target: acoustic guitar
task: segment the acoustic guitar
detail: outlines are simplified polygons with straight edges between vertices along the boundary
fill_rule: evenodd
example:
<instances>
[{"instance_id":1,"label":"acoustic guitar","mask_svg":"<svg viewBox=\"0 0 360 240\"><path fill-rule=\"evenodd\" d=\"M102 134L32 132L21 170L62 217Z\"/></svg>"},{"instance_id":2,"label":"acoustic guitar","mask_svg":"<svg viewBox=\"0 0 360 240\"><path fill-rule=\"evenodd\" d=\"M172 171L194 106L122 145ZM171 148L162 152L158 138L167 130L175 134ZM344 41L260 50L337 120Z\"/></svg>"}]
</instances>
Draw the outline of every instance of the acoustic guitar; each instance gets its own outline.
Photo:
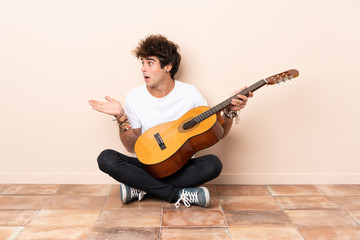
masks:
<instances>
[{"instance_id":1,"label":"acoustic guitar","mask_svg":"<svg viewBox=\"0 0 360 240\"><path fill-rule=\"evenodd\" d=\"M297 77L299 74L298 70L292 69L261 80L224 101L212 108L205 106L201 106L190 110L177 120L161 124L151 128L144 132L138 139L135 144L135 152L139 160L144 166L147 172L152 176L156 178L162 178L170 175L181 169L196 152L209 147L218 142L223 137L223 129L217 118L221 111L230 105L233 98L237 98L238 94L247 96L251 92L253 92L265 85L271 85Z\"/></svg>"}]
</instances>

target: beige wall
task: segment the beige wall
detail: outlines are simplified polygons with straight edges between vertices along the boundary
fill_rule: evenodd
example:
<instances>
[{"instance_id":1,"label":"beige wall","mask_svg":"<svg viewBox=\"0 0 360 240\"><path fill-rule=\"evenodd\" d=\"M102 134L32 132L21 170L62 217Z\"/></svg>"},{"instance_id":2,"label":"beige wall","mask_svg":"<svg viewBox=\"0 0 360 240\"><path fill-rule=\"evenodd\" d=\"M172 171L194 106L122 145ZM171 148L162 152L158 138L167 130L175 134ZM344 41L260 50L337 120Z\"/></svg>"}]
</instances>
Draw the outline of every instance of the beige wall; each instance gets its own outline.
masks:
<instances>
[{"instance_id":1,"label":"beige wall","mask_svg":"<svg viewBox=\"0 0 360 240\"><path fill-rule=\"evenodd\" d=\"M263 88L257 91L241 115L240 125L235 126L228 137L206 151L221 156L224 166L222 175L214 182L246 184L293 183L360 183L359 141L360 137L359 88L360 44L360 4L359 0L297 1L282 0L232 1L189 0L175 1L166 0L160 1L88 1L40 0L24 1L0 0L0 104L1 108L0 141L1 156L0 183L115 183L110 178L98 170L96 160L98 153L107 148L125 151L118 139L116 126L111 117L92 111L87 102L89 98L102 99L106 94L124 101L126 91L142 83L140 64L130 53L140 39L151 33L162 33L180 45L183 59L178 79L196 85L213 106L244 85L249 85L267 76L293 68L300 70L300 76L289 86Z\"/></svg>"}]
</instances>

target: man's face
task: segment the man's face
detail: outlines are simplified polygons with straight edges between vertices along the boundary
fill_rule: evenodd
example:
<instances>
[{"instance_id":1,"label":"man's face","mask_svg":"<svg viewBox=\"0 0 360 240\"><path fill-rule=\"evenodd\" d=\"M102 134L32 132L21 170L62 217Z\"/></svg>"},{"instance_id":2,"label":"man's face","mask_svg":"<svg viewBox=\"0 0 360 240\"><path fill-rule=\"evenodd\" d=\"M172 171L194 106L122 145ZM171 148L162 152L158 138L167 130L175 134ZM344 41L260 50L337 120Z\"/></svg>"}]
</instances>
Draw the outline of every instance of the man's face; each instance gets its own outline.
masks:
<instances>
[{"instance_id":1,"label":"man's face","mask_svg":"<svg viewBox=\"0 0 360 240\"><path fill-rule=\"evenodd\" d=\"M161 68L160 62L158 58L154 56L149 56L151 57L147 57L141 58L142 63L142 67L141 70L143 73L144 80L147 86L151 88L156 87L163 82L166 78L166 70Z\"/></svg>"}]
</instances>

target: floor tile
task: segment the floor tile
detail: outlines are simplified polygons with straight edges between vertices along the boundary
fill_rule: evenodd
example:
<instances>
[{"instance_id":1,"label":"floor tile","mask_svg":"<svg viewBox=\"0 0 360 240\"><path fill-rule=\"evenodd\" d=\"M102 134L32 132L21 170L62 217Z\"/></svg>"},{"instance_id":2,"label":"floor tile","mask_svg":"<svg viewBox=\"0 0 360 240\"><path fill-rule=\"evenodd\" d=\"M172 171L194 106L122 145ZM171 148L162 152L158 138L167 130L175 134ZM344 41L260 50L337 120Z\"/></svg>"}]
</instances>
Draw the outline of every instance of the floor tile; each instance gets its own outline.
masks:
<instances>
[{"instance_id":1,"label":"floor tile","mask_svg":"<svg viewBox=\"0 0 360 240\"><path fill-rule=\"evenodd\" d=\"M209 192L211 197L217 197L218 195L217 190L215 184L203 184L205 185L201 185L203 186L207 188L208 188Z\"/></svg>"},{"instance_id":2,"label":"floor tile","mask_svg":"<svg viewBox=\"0 0 360 240\"><path fill-rule=\"evenodd\" d=\"M36 209L41 209L51 198L51 196L22 196L16 195L18 196L0 196L0 209L16 210L17 209L21 210Z\"/></svg>"},{"instance_id":3,"label":"floor tile","mask_svg":"<svg viewBox=\"0 0 360 240\"><path fill-rule=\"evenodd\" d=\"M0 210L0 226L24 226L28 224L31 220L38 212L38 210Z\"/></svg>"},{"instance_id":4,"label":"floor tile","mask_svg":"<svg viewBox=\"0 0 360 240\"><path fill-rule=\"evenodd\" d=\"M120 196L120 184L115 184L111 186L110 195L113 196L113 195Z\"/></svg>"},{"instance_id":5,"label":"floor tile","mask_svg":"<svg viewBox=\"0 0 360 240\"><path fill-rule=\"evenodd\" d=\"M42 226L45 227L50 227L55 226L68 227L72 226L77 227L88 227L93 225L98 217L100 212L99 210L41 210L36 216L27 226L38 227Z\"/></svg>"},{"instance_id":6,"label":"floor tile","mask_svg":"<svg viewBox=\"0 0 360 240\"><path fill-rule=\"evenodd\" d=\"M312 228L308 229L300 229L301 234L302 233L306 240L355 240L360 239L360 228Z\"/></svg>"},{"instance_id":7,"label":"floor tile","mask_svg":"<svg viewBox=\"0 0 360 240\"><path fill-rule=\"evenodd\" d=\"M145 240L143 239L150 240L159 240L160 228L153 228L145 227L134 228L132 227L128 228L124 227L120 227L118 228L93 228L92 232L89 235L88 240Z\"/></svg>"},{"instance_id":8,"label":"floor tile","mask_svg":"<svg viewBox=\"0 0 360 240\"><path fill-rule=\"evenodd\" d=\"M79 184L71 184L67 185L63 185L58 191L57 194L60 195L83 195L102 196L108 196L113 186L111 185L99 184L101 185L91 185L83 184L85 185Z\"/></svg>"},{"instance_id":9,"label":"floor tile","mask_svg":"<svg viewBox=\"0 0 360 240\"><path fill-rule=\"evenodd\" d=\"M301 227L350 227L357 226L357 224L346 212L339 210L285 210L285 212L296 226Z\"/></svg>"},{"instance_id":10,"label":"floor tile","mask_svg":"<svg viewBox=\"0 0 360 240\"><path fill-rule=\"evenodd\" d=\"M327 195L360 195L360 185L317 185L319 189L320 189Z\"/></svg>"},{"instance_id":11,"label":"floor tile","mask_svg":"<svg viewBox=\"0 0 360 240\"><path fill-rule=\"evenodd\" d=\"M168 210L164 210L162 218L162 226L169 227L184 227L188 226L195 227L225 227L226 223L225 218L221 210L212 210L204 211L200 210L186 211Z\"/></svg>"},{"instance_id":12,"label":"floor tile","mask_svg":"<svg viewBox=\"0 0 360 240\"><path fill-rule=\"evenodd\" d=\"M308 195L323 195L322 193L316 186L312 185L269 185L268 188L272 195L275 196L289 196Z\"/></svg>"},{"instance_id":13,"label":"floor tile","mask_svg":"<svg viewBox=\"0 0 360 240\"><path fill-rule=\"evenodd\" d=\"M334 196L331 198L333 202L339 206L341 208L345 210L360 210L360 195L358 196Z\"/></svg>"},{"instance_id":14,"label":"floor tile","mask_svg":"<svg viewBox=\"0 0 360 240\"><path fill-rule=\"evenodd\" d=\"M50 201L43 209L55 209L72 210L70 209L77 210L82 210L86 209L91 210L101 210L104 205L107 198L106 196L89 196L67 195L55 195Z\"/></svg>"},{"instance_id":15,"label":"floor tile","mask_svg":"<svg viewBox=\"0 0 360 240\"><path fill-rule=\"evenodd\" d=\"M211 240L231 240L229 233L227 228L163 228L161 232L161 240L196 240L202 239Z\"/></svg>"},{"instance_id":16,"label":"floor tile","mask_svg":"<svg viewBox=\"0 0 360 240\"><path fill-rule=\"evenodd\" d=\"M146 198L141 201L142 202L136 201L134 201L128 204L122 204L120 196L109 196L103 209L110 210L159 210L159 212L162 208L162 204L163 204L162 200L155 198Z\"/></svg>"},{"instance_id":17,"label":"floor tile","mask_svg":"<svg viewBox=\"0 0 360 240\"><path fill-rule=\"evenodd\" d=\"M244 197L238 196L221 196L220 200L224 211L228 210L232 211L241 210L280 210L280 208L276 201L275 201L273 197L259 196L242 196Z\"/></svg>"},{"instance_id":18,"label":"floor tile","mask_svg":"<svg viewBox=\"0 0 360 240\"><path fill-rule=\"evenodd\" d=\"M90 231L90 228L82 227L53 227L46 226L42 227L26 227L19 235L15 240L44 239L54 240L58 239L65 240L63 239L70 240L86 240L88 235Z\"/></svg>"},{"instance_id":19,"label":"floor tile","mask_svg":"<svg viewBox=\"0 0 360 240\"><path fill-rule=\"evenodd\" d=\"M96 222L94 226L97 227L106 227L110 228L127 227L160 227L160 219L161 211L145 210L147 211L125 210L127 211L117 210L103 210Z\"/></svg>"},{"instance_id":20,"label":"floor tile","mask_svg":"<svg viewBox=\"0 0 360 240\"><path fill-rule=\"evenodd\" d=\"M8 188L3 194L14 195L51 195L56 193L60 187L62 185L48 184L17 184Z\"/></svg>"},{"instance_id":21,"label":"floor tile","mask_svg":"<svg viewBox=\"0 0 360 240\"><path fill-rule=\"evenodd\" d=\"M357 210L353 211L348 211L348 212L353 219L360 225L360 210Z\"/></svg>"},{"instance_id":22,"label":"floor tile","mask_svg":"<svg viewBox=\"0 0 360 240\"><path fill-rule=\"evenodd\" d=\"M265 186L261 185L217 185L216 188L219 195L226 196L268 196L270 195L268 191Z\"/></svg>"},{"instance_id":23,"label":"floor tile","mask_svg":"<svg viewBox=\"0 0 360 240\"><path fill-rule=\"evenodd\" d=\"M238 240L236 239L243 240L303 240L303 238L296 228L292 227L278 226L246 226L242 227L230 227L230 232L233 240Z\"/></svg>"},{"instance_id":24,"label":"floor tile","mask_svg":"<svg viewBox=\"0 0 360 240\"><path fill-rule=\"evenodd\" d=\"M262 211L256 210L254 211L248 210L244 211L226 211L225 214L227 221L227 222L229 226L249 225L258 225L260 224L264 226L265 225L291 225L291 223L289 219L286 214L282 211Z\"/></svg>"},{"instance_id":25,"label":"floor tile","mask_svg":"<svg viewBox=\"0 0 360 240\"><path fill-rule=\"evenodd\" d=\"M276 197L275 199L279 202L283 209L288 209L286 210L295 209L336 209L338 208L330 199L325 196L287 196L289 197L282 196L284 197Z\"/></svg>"},{"instance_id":26,"label":"floor tile","mask_svg":"<svg viewBox=\"0 0 360 240\"><path fill-rule=\"evenodd\" d=\"M8 227L0 226L0 239L12 240L16 238L16 237L23 228L24 227Z\"/></svg>"},{"instance_id":27,"label":"floor tile","mask_svg":"<svg viewBox=\"0 0 360 240\"><path fill-rule=\"evenodd\" d=\"M13 185L9 184L0 184L0 194L1 194L10 187Z\"/></svg>"}]
</instances>

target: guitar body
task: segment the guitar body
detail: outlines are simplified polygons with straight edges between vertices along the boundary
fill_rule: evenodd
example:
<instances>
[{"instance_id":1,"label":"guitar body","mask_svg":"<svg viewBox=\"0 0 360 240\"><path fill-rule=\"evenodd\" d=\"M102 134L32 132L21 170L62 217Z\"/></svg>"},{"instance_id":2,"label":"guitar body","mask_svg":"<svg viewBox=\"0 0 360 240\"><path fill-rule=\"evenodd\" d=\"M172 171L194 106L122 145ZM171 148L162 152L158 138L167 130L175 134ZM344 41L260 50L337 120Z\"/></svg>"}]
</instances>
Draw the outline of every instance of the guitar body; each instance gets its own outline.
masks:
<instances>
[{"instance_id":1,"label":"guitar body","mask_svg":"<svg viewBox=\"0 0 360 240\"><path fill-rule=\"evenodd\" d=\"M192 127L188 129L183 128L184 124L198 115L210 109L208 108L210 107L202 106L190 110L177 120L158 125L145 131L138 139L135 144L135 152L139 160L144 166L147 172L152 176L156 178L161 178L166 177L174 173L184 166L191 157L197 152L213 145L219 141L223 135L223 129L221 125L217 120L216 113Z\"/></svg>"}]
</instances>

